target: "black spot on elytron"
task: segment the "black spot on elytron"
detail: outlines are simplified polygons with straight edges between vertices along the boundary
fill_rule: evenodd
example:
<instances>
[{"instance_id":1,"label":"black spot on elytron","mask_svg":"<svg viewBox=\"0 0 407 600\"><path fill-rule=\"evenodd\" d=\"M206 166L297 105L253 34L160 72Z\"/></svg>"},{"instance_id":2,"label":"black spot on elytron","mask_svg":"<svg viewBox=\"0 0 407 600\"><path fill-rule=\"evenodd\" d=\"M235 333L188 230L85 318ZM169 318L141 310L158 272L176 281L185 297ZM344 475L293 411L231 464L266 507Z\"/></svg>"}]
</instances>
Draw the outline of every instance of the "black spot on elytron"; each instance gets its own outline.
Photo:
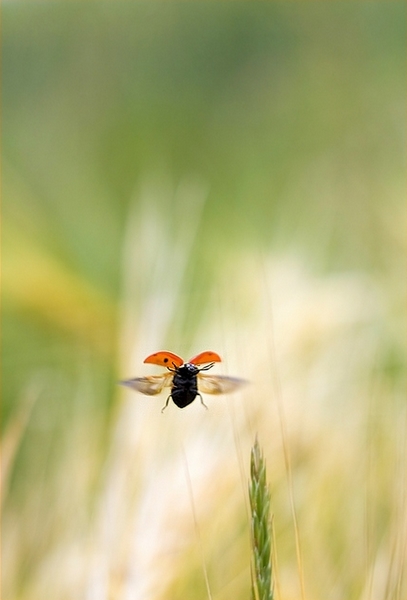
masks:
<instances>
[{"instance_id":1,"label":"black spot on elytron","mask_svg":"<svg viewBox=\"0 0 407 600\"><path fill-rule=\"evenodd\" d=\"M164 358L164 363L167 363L169 359L168 358Z\"/></svg>"}]
</instances>

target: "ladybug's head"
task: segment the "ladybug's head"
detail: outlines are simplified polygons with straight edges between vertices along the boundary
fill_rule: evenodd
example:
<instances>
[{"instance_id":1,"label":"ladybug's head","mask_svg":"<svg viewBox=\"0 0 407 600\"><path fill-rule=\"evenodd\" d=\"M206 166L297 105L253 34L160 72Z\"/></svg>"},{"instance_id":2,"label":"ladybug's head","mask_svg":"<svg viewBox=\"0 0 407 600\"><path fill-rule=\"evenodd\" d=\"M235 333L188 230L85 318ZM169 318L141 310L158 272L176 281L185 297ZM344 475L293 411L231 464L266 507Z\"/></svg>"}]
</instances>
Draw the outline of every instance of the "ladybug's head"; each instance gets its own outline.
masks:
<instances>
[{"instance_id":1,"label":"ladybug's head","mask_svg":"<svg viewBox=\"0 0 407 600\"><path fill-rule=\"evenodd\" d=\"M188 377L193 377L197 375L199 373L200 369L195 365L191 363L185 363L177 369L177 371L180 375Z\"/></svg>"}]
</instances>

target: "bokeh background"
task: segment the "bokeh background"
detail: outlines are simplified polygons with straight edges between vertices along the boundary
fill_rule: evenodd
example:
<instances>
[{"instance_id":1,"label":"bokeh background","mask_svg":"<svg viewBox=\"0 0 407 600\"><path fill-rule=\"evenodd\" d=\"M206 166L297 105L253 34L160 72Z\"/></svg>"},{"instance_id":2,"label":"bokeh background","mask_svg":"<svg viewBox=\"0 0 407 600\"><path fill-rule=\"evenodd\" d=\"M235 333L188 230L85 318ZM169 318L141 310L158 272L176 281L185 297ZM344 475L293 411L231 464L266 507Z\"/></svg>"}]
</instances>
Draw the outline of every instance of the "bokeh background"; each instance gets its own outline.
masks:
<instances>
[{"instance_id":1,"label":"bokeh background","mask_svg":"<svg viewBox=\"0 0 407 600\"><path fill-rule=\"evenodd\" d=\"M214 600L247 598L251 587L247 487L250 450L256 434L265 453L272 499L276 599L403 599L407 593L405 562L407 537L405 358L406 12L405 2L331 3L23 2L3 3L3 461L2 470L3 596L6 600L206 598L205 574ZM165 348L186 358L210 348L224 357L216 372L242 376L252 383L232 396L206 398L207 412L197 402L181 412L173 404L161 415L165 395L149 399L116 385L119 379L161 371L142 362L147 354Z\"/></svg>"}]
</instances>

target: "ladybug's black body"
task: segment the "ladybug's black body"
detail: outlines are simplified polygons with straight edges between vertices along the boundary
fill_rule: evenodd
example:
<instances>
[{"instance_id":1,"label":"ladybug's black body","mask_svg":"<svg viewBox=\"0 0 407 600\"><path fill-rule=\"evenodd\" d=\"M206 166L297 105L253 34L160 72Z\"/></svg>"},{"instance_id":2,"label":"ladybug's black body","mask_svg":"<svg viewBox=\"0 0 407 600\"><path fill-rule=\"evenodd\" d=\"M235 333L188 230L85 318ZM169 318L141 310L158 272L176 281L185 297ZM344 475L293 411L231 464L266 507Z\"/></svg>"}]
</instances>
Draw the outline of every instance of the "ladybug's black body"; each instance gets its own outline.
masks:
<instances>
[{"instance_id":1,"label":"ladybug's black body","mask_svg":"<svg viewBox=\"0 0 407 600\"><path fill-rule=\"evenodd\" d=\"M198 389L198 385L197 376L201 369L190 363L186 363L175 369L172 386L171 393L167 401L167 403L170 397L179 408L184 408L193 402L198 394L200 396Z\"/></svg>"}]
</instances>

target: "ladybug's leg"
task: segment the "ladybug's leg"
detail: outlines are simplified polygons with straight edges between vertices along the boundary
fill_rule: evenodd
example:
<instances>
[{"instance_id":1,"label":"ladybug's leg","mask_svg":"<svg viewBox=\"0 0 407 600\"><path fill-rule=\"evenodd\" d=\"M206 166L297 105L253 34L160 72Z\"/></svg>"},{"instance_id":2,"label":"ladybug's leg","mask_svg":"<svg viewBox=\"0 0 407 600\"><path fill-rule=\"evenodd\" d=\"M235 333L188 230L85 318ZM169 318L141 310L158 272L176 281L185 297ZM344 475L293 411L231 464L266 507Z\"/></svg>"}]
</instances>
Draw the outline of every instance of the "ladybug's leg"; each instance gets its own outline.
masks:
<instances>
[{"instance_id":1,"label":"ladybug's leg","mask_svg":"<svg viewBox=\"0 0 407 600\"><path fill-rule=\"evenodd\" d=\"M198 391L198 394L197 394L200 398L201 403L205 409L208 409L207 405L204 402L201 394Z\"/></svg>"},{"instance_id":2,"label":"ladybug's leg","mask_svg":"<svg viewBox=\"0 0 407 600\"><path fill-rule=\"evenodd\" d=\"M162 414L167 407L169 402L169 401L171 397L171 394L170 394L167 399L165 404L161 410L161 412Z\"/></svg>"}]
</instances>

